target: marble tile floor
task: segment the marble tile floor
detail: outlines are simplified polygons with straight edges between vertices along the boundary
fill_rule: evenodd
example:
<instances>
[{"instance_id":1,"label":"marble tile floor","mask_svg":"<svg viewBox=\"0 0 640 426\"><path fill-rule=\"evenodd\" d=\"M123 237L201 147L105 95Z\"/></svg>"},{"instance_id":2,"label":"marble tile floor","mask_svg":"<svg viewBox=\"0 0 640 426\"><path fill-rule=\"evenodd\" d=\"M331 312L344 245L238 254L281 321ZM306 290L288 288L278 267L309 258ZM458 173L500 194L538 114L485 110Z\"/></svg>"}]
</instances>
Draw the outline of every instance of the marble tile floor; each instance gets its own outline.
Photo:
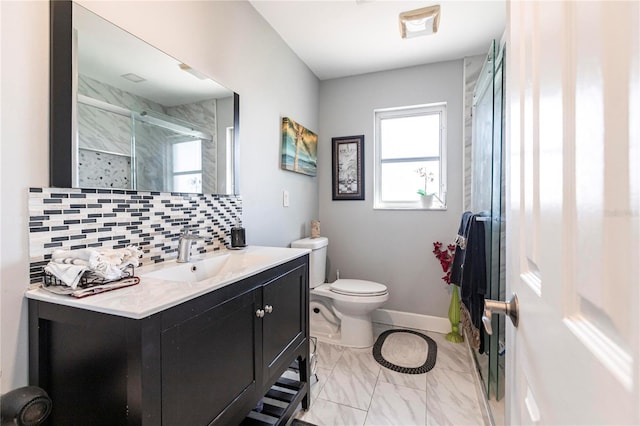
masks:
<instances>
[{"instance_id":1,"label":"marble tile floor","mask_svg":"<svg viewBox=\"0 0 640 426\"><path fill-rule=\"evenodd\" d=\"M438 346L436 365L431 371L420 375L413 375L398 373L380 366L373 358L371 349L356 349L318 342L318 381L312 380L311 392L312 404L308 411L299 411L295 417L317 425L374 426L390 425L397 426L422 425L485 425L477 398L473 372L474 366L466 345L447 342L443 334L417 330L434 339ZM373 324L376 336L393 327L381 324Z\"/></svg>"}]
</instances>

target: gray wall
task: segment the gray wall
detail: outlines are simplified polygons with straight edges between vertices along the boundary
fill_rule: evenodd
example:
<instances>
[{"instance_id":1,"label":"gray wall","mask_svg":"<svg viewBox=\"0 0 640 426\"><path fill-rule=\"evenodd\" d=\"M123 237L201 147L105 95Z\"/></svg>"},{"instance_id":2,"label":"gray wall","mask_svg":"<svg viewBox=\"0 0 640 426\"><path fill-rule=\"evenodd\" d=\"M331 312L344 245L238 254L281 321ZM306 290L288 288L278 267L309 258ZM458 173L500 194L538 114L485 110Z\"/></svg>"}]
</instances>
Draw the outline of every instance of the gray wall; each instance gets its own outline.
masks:
<instances>
[{"instance_id":1,"label":"gray wall","mask_svg":"<svg viewBox=\"0 0 640 426\"><path fill-rule=\"evenodd\" d=\"M458 228L462 207L463 60L448 62L324 81L320 85L320 136L318 153L319 177L320 217L322 234L329 238L328 256L330 281L335 280L335 270L339 269L341 278L358 278L381 282L389 286L390 298L384 308L393 310L446 317L450 296L441 278L443 274L439 264L432 253L434 241L452 242ZM373 143L374 109L439 102L447 101L447 131L448 209L444 211L409 211L373 210ZM365 135L365 201L332 201L331 184L331 137Z\"/></svg>"},{"instance_id":2,"label":"gray wall","mask_svg":"<svg viewBox=\"0 0 640 426\"><path fill-rule=\"evenodd\" d=\"M247 2L154 2L152 7L146 2L102 2L82 1L83 5L239 93L241 97L241 172L240 181L248 243L282 246L301 236L310 221L318 216L318 179L279 170L280 116L288 116L317 132L319 81ZM1 368L0 393L27 384L27 309L23 294L29 282L28 221L27 195L29 187L48 187L49 21L49 2L11 2L1 1L0 6L2 83L1 104L0 197L1 203L0 250L1 277L0 288L0 362ZM282 189L290 191L291 207L282 208Z\"/></svg>"}]
</instances>

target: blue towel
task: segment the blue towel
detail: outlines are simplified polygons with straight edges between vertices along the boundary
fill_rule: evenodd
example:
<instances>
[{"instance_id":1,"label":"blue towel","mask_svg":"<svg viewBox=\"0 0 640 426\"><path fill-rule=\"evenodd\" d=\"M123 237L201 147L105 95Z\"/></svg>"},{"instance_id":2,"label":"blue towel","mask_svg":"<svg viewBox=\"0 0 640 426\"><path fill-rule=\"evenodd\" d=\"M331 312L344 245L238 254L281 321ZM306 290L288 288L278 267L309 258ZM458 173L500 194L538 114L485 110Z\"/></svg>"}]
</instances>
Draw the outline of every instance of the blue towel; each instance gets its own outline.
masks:
<instances>
[{"instance_id":1,"label":"blue towel","mask_svg":"<svg viewBox=\"0 0 640 426\"><path fill-rule=\"evenodd\" d=\"M473 326L480 331L480 343L479 352L484 353L484 337L482 319L487 288L485 232L485 222L475 219L485 216L467 211L463 214L456 239L456 249L454 261L452 266L451 283L460 286L461 300L469 312Z\"/></svg>"},{"instance_id":2,"label":"blue towel","mask_svg":"<svg viewBox=\"0 0 640 426\"><path fill-rule=\"evenodd\" d=\"M466 241L468 237L470 219L474 215L469 210L463 213L455 241L456 247L454 259L452 266L451 279L450 283L460 286L462 275L462 267L464 262L466 251Z\"/></svg>"}]
</instances>

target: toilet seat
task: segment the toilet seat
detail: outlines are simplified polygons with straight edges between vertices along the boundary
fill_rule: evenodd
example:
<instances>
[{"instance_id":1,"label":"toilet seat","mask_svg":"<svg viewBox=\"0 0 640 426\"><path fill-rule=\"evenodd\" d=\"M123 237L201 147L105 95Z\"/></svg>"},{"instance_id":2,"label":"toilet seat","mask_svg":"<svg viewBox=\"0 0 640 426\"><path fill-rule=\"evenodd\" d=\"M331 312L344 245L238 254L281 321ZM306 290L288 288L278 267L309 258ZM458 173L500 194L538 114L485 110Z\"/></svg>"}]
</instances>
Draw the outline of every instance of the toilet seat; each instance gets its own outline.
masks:
<instances>
[{"instance_id":1,"label":"toilet seat","mask_svg":"<svg viewBox=\"0 0 640 426\"><path fill-rule=\"evenodd\" d=\"M310 289L310 303L321 302L326 302L338 319L338 340L329 342L349 347L362 348L372 347L373 341L372 320L371 316L374 311L384 305L389 300L389 293L383 284L368 282L358 282L361 280L339 280L336 286L339 292L345 283L342 281L351 281L351 283L346 283L346 287L357 294L342 294L331 288L331 284L325 283ZM379 294L366 293L366 291L374 291ZM319 320L314 314L313 319Z\"/></svg>"},{"instance_id":2,"label":"toilet seat","mask_svg":"<svg viewBox=\"0 0 640 426\"><path fill-rule=\"evenodd\" d=\"M377 296L384 295L388 293L387 287L382 284L370 281L353 279L339 279L330 285L330 291L341 295L362 297Z\"/></svg>"}]
</instances>

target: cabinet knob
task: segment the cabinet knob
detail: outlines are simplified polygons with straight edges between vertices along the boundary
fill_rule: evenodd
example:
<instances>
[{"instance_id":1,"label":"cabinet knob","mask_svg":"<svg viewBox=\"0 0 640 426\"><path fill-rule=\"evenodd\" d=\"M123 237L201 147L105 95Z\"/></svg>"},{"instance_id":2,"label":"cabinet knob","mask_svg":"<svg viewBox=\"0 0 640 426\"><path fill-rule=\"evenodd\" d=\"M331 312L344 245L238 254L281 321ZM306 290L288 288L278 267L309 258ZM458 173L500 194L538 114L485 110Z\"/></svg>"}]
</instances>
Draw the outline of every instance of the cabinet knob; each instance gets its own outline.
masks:
<instances>
[{"instance_id":1,"label":"cabinet knob","mask_svg":"<svg viewBox=\"0 0 640 426\"><path fill-rule=\"evenodd\" d=\"M256 315L259 319L260 318L264 317L265 313L265 311L261 309L259 309L256 311Z\"/></svg>"},{"instance_id":2,"label":"cabinet knob","mask_svg":"<svg viewBox=\"0 0 640 426\"><path fill-rule=\"evenodd\" d=\"M264 311L267 313L272 313L273 309L274 308L270 305L265 305Z\"/></svg>"}]
</instances>

